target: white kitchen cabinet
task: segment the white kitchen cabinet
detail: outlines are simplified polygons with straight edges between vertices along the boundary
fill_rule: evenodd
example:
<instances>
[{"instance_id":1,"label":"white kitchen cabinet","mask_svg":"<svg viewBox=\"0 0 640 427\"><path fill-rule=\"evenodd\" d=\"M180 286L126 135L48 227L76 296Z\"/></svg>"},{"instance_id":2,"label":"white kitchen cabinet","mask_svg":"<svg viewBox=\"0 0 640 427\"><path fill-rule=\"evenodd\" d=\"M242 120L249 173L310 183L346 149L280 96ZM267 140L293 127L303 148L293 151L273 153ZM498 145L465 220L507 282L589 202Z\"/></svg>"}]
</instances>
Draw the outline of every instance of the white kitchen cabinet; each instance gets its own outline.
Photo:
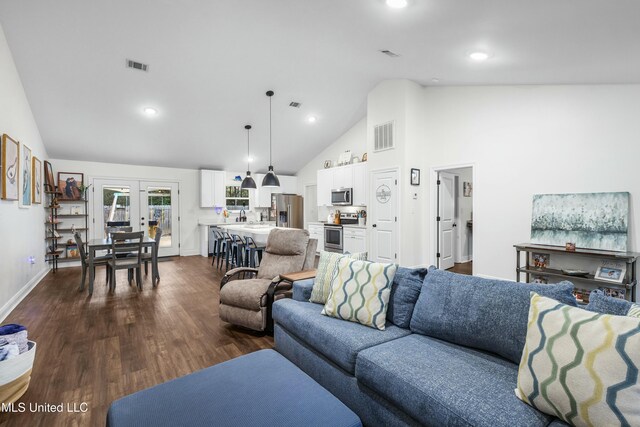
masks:
<instances>
[{"instance_id":1,"label":"white kitchen cabinet","mask_svg":"<svg viewBox=\"0 0 640 427\"><path fill-rule=\"evenodd\" d=\"M316 239L318 240L317 249L318 252L324 249L324 226L321 224L309 224L308 227L310 238Z\"/></svg>"},{"instance_id":2,"label":"white kitchen cabinet","mask_svg":"<svg viewBox=\"0 0 640 427\"><path fill-rule=\"evenodd\" d=\"M317 175L317 202L318 206L331 206L331 191L333 187L333 173L334 169L322 169L318 170Z\"/></svg>"},{"instance_id":3,"label":"white kitchen cabinet","mask_svg":"<svg viewBox=\"0 0 640 427\"><path fill-rule=\"evenodd\" d=\"M224 207L226 205L225 194L226 189L225 186L225 181L226 175L224 171L204 170L200 170L200 184L201 188L200 199L200 207L205 208L210 208L216 206Z\"/></svg>"},{"instance_id":4,"label":"white kitchen cabinet","mask_svg":"<svg viewBox=\"0 0 640 427\"><path fill-rule=\"evenodd\" d=\"M367 163L359 163L351 166L353 179L353 206L368 206L368 196L369 192L368 185L368 172Z\"/></svg>"},{"instance_id":5,"label":"white kitchen cabinet","mask_svg":"<svg viewBox=\"0 0 640 427\"><path fill-rule=\"evenodd\" d=\"M331 190L341 188L353 188L353 206L367 206L368 198L368 170L366 162L355 164L332 168L318 170L317 175L317 200L318 206L331 206Z\"/></svg>"},{"instance_id":6,"label":"white kitchen cabinet","mask_svg":"<svg viewBox=\"0 0 640 427\"><path fill-rule=\"evenodd\" d=\"M329 169L333 171L332 189L349 188L353 188L353 169L351 165L350 165Z\"/></svg>"},{"instance_id":7,"label":"white kitchen cabinet","mask_svg":"<svg viewBox=\"0 0 640 427\"><path fill-rule=\"evenodd\" d=\"M357 228L343 227L343 248L345 253L352 253L367 252L366 230L363 228Z\"/></svg>"}]
</instances>

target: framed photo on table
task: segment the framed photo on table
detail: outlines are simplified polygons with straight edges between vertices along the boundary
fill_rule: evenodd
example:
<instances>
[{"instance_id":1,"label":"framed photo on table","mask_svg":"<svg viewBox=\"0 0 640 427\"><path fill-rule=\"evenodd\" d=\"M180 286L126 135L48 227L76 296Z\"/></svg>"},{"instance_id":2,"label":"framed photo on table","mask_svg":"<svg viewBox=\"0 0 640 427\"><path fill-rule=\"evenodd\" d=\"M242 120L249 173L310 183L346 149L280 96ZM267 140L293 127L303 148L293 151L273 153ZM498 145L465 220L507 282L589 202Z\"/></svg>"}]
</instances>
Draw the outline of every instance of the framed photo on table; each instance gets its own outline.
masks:
<instances>
[{"instance_id":1,"label":"framed photo on table","mask_svg":"<svg viewBox=\"0 0 640 427\"><path fill-rule=\"evenodd\" d=\"M594 279L616 283L622 283L625 277L626 273L626 263L610 263L605 262L600 265L597 270Z\"/></svg>"}]
</instances>

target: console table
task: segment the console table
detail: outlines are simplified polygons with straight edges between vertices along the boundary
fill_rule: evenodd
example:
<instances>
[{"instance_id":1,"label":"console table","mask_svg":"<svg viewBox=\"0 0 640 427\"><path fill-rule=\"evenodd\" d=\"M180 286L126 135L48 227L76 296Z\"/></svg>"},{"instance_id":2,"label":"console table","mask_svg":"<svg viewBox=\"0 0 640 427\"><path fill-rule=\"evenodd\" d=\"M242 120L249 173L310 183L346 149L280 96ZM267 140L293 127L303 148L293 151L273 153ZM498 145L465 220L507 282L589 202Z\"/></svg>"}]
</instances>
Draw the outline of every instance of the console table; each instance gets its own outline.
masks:
<instances>
[{"instance_id":1,"label":"console table","mask_svg":"<svg viewBox=\"0 0 640 427\"><path fill-rule=\"evenodd\" d=\"M625 296L627 300L636 302L635 289L637 282L637 261L640 256L640 253L630 252L620 252L578 248L574 251L567 251L564 247L525 243L513 245L516 250L516 281L521 283L521 275L524 274L526 283L530 282L531 275L541 275L559 278L563 280L578 280L599 287L626 289ZM571 256L579 256L592 258L599 261L624 262L627 267L625 276L621 284L598 279L591 273L585 276L578 276L566 274L561 269L543 268L537 268L531 265L530 258L530 254L536 252L556 253ZM521 252L525 253L525 264L521 265Z\"/></svg>"}]
</instances>

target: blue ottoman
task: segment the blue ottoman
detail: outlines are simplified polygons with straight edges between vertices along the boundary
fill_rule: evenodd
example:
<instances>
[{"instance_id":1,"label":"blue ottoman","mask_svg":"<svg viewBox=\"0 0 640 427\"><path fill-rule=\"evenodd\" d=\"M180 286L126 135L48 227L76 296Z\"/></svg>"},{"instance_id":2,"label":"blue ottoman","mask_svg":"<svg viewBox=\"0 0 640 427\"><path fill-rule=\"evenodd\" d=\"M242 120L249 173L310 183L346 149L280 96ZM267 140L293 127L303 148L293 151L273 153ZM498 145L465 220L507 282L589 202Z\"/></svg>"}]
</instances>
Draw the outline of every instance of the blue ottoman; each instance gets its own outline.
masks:
<instances>
[{"instance_id":1,"label":"blue ottoman","mask_svg":"<svg viewBox=\"0 0 640 427\"><path fill-rule=\"evenodd\" d=\"M349 427L362 425L358 416L296 366L274 350L261 350L202 370L127 396L112 403L107 414L107 426L115 427L134 426L295 426L340 426Z\"/></svg>"}]
</instances>

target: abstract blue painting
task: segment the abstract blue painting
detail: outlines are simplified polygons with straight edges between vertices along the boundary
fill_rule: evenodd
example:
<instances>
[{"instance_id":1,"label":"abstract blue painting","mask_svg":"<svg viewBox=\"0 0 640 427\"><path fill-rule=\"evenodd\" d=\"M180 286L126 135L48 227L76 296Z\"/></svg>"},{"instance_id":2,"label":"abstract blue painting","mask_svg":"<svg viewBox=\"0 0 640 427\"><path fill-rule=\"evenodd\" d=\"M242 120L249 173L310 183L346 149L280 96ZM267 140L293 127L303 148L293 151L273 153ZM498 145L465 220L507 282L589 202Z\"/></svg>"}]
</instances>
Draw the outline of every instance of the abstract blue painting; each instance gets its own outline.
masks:
<instances>
[{"instance_id":1,"label":"abstract blue painting","mask_svg":"<svg viewBox=\"0 0 640 427\"><path fill-rule=\"evenodd\" d=\"M607 193L547 194L533 195L533 209L531 231L531 239L532 243L560 246L564 246L567 242L575 243L577 248L619 251L627 251L629 207L629 200L630 196L628 192L613 192Z\"/></svg>"}]
</instances>

